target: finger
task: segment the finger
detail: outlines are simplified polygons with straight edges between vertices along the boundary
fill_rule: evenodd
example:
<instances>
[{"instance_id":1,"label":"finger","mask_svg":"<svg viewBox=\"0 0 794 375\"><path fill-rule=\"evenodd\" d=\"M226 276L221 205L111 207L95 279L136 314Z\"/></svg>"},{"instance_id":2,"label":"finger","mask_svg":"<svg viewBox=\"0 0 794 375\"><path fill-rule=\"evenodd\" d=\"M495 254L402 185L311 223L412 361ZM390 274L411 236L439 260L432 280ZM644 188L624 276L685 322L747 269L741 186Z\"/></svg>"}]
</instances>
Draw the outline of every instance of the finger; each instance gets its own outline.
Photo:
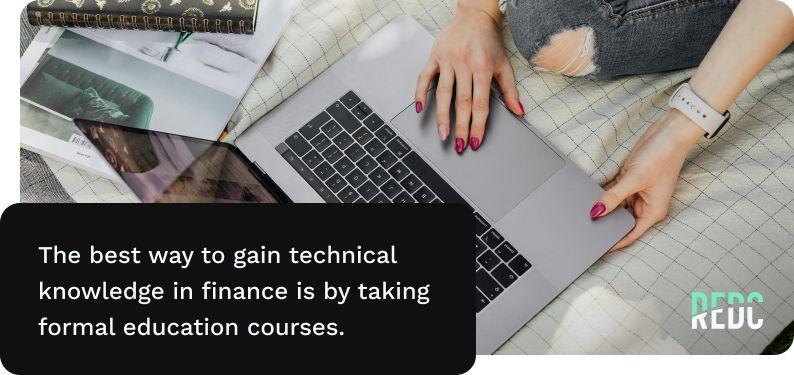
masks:
<instances>
[{"instance_id":1,"label":"finger","mask_svg":"<svg viewBox=\"0 0 794 375\"><path fill-rule=\"evenodd\" d=\"M473 92L472 91L472 74L467 68L460 68L455 71L456 86L455 87L456 98L455 105L455 127L454 131L455 137L455 149L458 153L462 153L466 148L468 144L470 119L471 119L472 101Z\"/></svg>"},{"instance_id":2,"label":"finger","mask_svg":"<svg viewBox=\"0 0 794 375\"><path fill-rule=\"evenodd\" d=\"M635 227L622 239L616 244L612 248L609 252L611 252L622 249L631 245L650 229L657 221L650 217L640 217L636 221Z\"/></svg>"},{"instance_id":3,"label":"finger","mask_svg":"<svg viewBox=\"0 0 794 375\"><path fill-rule=\"evenodd\" d=\"M484 139L484 134L489 111L490 90L492 77L491 73L482 73L474 76L473 100L472 105L472 118L469 139L469 143L472 150L476 151L481 145Z\"/></svg>"},{"instance_id":4,"label":"finger","mask_svg":"<svg viewBox=\"0 0 794 375\"><path fill-rule=\"evenodd\" d=\"M509 59L505 59L503 63L498 67L494 73L495 78L499 87L502 92L505 103L510 110L517 115L521 116L525 116L525 110L523 105L520 100L512 65L510 64Z\"/></svg>"},{"instance_id":5,"label":"finger","mask_svg":"<svg viewBox=\"0 0 794 375\"><path fill-rule=\"evenodd\" d=\"M417 113L421 113L426 105L427 93L431 83L439 71L439 67L438 63L434 61L429 61L420 73L417 79L417 82L415 96L415 108Z\"/></svg>"},{"instance_id":6,"label":"finger","mask_svg":"<svg viewBox=\"0 0 794 375\"><path fill-rule=\"evenodd\" d=\"M628 208L632 206L635 199L636 199L637 195L638 194L632 194L626 198L619 206L623 206L624 208ZM612 180L603 186L603 190L608 190L612 188L618 181L617 178Z\"/></svg>"},{"instance_id":7,"label":"finger","mask_svg":"<svg viewBox=\"0 0 794 375\"><path fill-rule=\"evenodd\" d=\"M440 68L438 85L436 91L436 115L439 135L444 141L449 134L450 124L450 105L455 77L454 72L451 66L444 66Z\"/></svg>"},{"instance_id":8,"label":"finger","mask_svg":"<svg viewBox=\"0 0 794 375\"><path fill-rule=\"evenodd\" d=\"M624 176L618 178L616 183L603 193L599 200L595 203L591 209L590 214L591 219L596 219L609 213L619 206L622 202L641 189L640 185L635 179L628 176Z\"/></svg>"}]
</instances>

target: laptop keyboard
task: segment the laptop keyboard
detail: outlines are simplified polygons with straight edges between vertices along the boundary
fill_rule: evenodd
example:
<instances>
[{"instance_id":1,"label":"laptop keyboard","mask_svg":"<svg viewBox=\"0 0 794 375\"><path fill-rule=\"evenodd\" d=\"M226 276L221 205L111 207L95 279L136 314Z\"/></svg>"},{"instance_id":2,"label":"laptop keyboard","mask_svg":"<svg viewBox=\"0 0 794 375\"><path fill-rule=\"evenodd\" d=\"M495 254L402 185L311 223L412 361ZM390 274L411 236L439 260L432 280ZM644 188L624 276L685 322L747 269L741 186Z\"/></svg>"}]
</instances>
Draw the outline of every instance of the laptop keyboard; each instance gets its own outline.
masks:
<instances>
[{"instance_id":1,"label":"laptop keyboard","mask_svg":"<svg viewBox=\"0 0 794 375\"><path fill-rule=\"evenodd\" d=\"M351 90L276 147L277 151L327 203L460 203L466 205L474 214L476 225L475 251L477 260L476 283L476 311L479 312L531 268L531 264L478 213L387 124L365 103Z\"/></svg>"}]
</instances>

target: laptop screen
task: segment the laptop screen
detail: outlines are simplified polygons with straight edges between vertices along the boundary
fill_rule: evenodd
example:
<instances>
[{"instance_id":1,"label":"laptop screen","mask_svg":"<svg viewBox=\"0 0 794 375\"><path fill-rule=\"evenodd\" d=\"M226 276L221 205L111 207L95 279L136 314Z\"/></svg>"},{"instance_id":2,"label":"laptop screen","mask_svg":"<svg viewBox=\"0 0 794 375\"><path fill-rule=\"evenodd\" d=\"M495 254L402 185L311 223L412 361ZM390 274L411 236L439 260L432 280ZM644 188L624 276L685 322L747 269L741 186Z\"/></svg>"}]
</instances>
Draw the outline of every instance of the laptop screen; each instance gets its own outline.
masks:
<instances>
[{"instance_id":1,"label":"laptop screen","mask_svg":"<svg viewBox=\"0 0 794 375\"><path fill-rule=\"evenodd\" d=\"M74 120L77 126L137 196L145 203L220 203L247 202L276 203L282 201L283 195L273 183L240 153L238 149L229 144L159 132L83 120Z\"/></svg>"}]
</instances>

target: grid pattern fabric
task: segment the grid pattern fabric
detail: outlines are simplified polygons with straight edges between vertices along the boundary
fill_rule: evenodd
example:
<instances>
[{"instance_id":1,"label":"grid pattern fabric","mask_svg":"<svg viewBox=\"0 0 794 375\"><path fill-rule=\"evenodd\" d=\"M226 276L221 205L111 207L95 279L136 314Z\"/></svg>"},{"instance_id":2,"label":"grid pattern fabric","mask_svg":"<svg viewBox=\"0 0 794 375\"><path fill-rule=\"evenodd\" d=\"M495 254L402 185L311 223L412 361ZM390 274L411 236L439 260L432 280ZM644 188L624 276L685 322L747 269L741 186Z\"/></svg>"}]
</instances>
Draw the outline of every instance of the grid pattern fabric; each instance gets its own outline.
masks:
<instances>
[{"instance_id":1,"label":"grid pattern fabric","mask_svg":"<svg viewBox=\"0 0 794 375\"><path fill-rule=\"evenodd\" d=\"M701 141L687 158L667 218L653 228L632 247L599 260L497 351L502 354L581 353L691 353L714 354L759 353L794 317L794 93L794 52L782 54L753 81L731 109L734 118L717 139ZM675 87L689 77L691 70L602 81L578 80L533 70L518 53L505 24L502 35L514 65L527 120L600 184L610 180L644 129L664 112L667 100ZM454 0L305 0L228 126L231 140L399 14L410 14L435 35L454 15ZM761 330L706 331L690 330L690 292L713 291L762 292L765 301L755 309L765 320ZM103 201L134 200L126 188L59 163L48 161L56 176L76 201Z\"/></svg>"}]
</instances>

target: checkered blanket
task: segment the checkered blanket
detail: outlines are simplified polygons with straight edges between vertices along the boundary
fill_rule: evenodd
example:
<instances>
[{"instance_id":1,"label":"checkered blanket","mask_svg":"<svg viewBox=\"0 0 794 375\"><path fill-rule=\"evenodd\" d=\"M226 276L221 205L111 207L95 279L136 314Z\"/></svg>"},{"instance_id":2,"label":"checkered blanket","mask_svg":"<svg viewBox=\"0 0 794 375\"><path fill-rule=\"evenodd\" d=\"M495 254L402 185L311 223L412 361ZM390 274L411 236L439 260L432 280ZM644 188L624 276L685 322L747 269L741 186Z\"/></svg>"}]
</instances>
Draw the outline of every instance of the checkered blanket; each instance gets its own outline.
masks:
<instances>
[{"instance_id":1,"label":"checkered blanket","mask_svg":"<svg viewBox=\"0 0 794 375\"><path fill-rule=\"evenodd\" d=\"M498 352L508 354L535 353L759 353L794 317L794 110L794 53L784 53L760 74L732 107L733 120L717 139L701 141L689 156L676 189L668 217L627 250L609 255L596 263L507 342ZM612 179L629 150L648 125L662 114L673 88L686 79L693 71L646 75L608 81L575 80L533 70L518 53L505 24L502 34L515 68L527 120L600 184ZM399 14L410 14L434 34L452 19L455 3L449 0L305 0L228 126L233 138ZM690 329L691 291L714 291L762 292L765 301L754 312L765 319L760 330L702 331ZM127 188L51 160L49 164L67 191L78 201L134 201Z\"/></svg>"}]
</instances>

